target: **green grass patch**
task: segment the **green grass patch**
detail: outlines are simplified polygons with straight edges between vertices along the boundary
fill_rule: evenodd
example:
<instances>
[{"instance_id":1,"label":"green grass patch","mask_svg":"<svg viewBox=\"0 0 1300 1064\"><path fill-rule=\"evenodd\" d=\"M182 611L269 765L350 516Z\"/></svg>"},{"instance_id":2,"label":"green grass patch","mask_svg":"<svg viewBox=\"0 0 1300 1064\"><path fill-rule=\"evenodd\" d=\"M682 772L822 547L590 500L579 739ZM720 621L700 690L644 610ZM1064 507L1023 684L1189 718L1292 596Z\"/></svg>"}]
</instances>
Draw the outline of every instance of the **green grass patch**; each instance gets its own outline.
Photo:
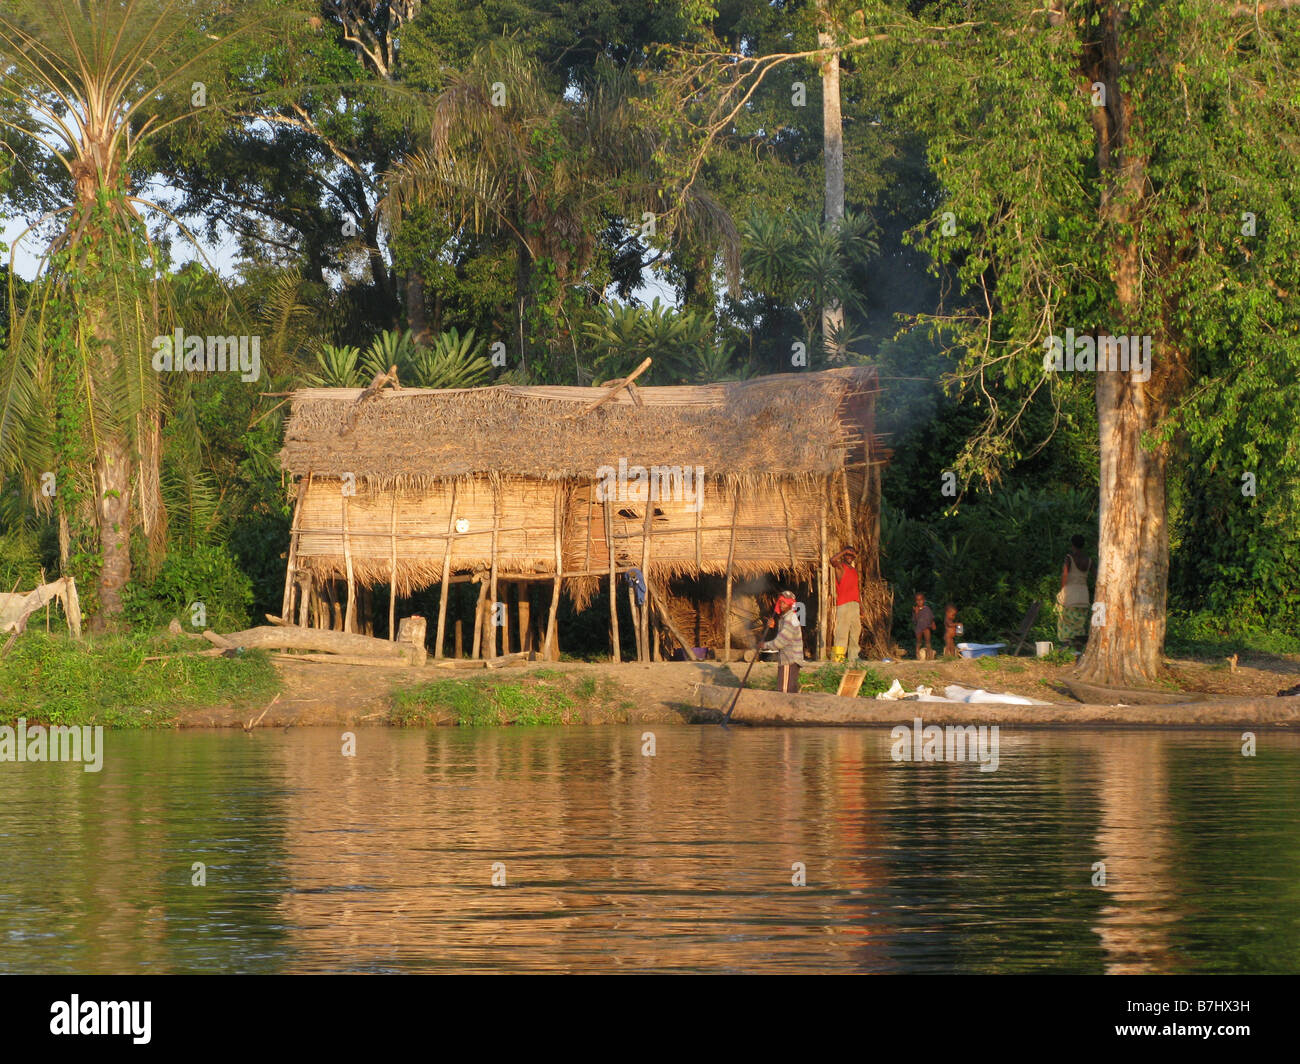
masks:
<instances>
[{"instance_id":1,"label":"green grass patch","mask_svg":"<svg viewBox=\"0 0 1300 1064\"><path fill-rule=\"evenodd\" d=\"M545 669L511 680L480 676L438 680L393 690L390 723L399 726L427 726L450 723L460 726L548 726L586 722L592 714L613 712L614 717L624 719L635 704L621 699L624 694L616 682Z\"/></svg>"},{"instance_id":2,"label":"green grass patch","mask_svg":"<svg viewBox=\"0 0 1300 1064\"><path fill-rule=\"evenodd\" d=\"M1300 636L1285 628L1267 628L1245 624L1235 619L1224 619L1212 614L1171 611L1167 619L1165 654L1169 656L1211 659L1221 659L1231 654L1284 656L1300 654Z\"/></svg>"},{"instance_id":3,"label":"green grass patch","mask_svg":"<svg viewBox=\"0 0 1300 1064\"><path fill-rule=\"evenodd\" d=\"M802 692L811 692L835 694L838 690L841 679L849 667L847 664L825 663L815 668L802 670L800 676L800 688ZM871 668L866 668L864 680L858 697L873 698L877 694L889 689L891 683ZM775 688L775 680L771 685Z\"/></svg>"},{"instance_id":4,"label":"green grass patch","mask_svg":"<svg viewBox=\"0 0 1300 1064\"><path fill-rule=\"evenodd\" d=\"M183 652L196 650L195 640L155 633L87 638L83 643L30 630L19 637L8 655L0 660L0 718L10 722L22 716L32 723L76 725L95 724L121 728L169 726L182 708L265 701L280 687L271 659L261 652L250 652L237 658L202 658ZM170 654L180 655L146 663L144 657Z\"/></svg>"}]
</instances>

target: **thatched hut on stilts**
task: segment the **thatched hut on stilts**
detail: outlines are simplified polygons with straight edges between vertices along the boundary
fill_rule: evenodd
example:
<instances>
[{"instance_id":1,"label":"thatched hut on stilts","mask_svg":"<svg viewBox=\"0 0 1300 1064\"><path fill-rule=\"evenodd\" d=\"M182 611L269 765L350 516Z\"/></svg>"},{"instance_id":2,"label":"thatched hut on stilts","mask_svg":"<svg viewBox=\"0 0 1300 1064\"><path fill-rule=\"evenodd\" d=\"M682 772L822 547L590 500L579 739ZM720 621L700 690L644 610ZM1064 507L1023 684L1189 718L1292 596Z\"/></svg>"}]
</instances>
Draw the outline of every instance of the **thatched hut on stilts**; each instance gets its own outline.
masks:
<instances>
[{"instance_id":1,"label":"thatched hut on stilts","mask_svg":"<svg viewBox=\"0 0 1300 1064\"><path fill-rule=\"evenodd\" d=\"M865 653L887 649L891 595L878 574L878 514L881 469L887 456L874 432L875 372L858 368L769 376L740 382L678 387L489 387L461 390L304 389L293 393L281 460L292 481L293 512L282 616L286 622L351 631L376 631L372 591L387 589L389 638L393 638L401 598L439 587L437 616L427 618L433 656L464 653L461 625L468 624L473 658L527 649L558 657L560 596L566 591L579 612L603 592L608 601L610 648L617 661L629 649L639 661L700 646L725 659L752 645L751 630L770 593L790 585L805 603L809 651L824 658L833 620L829 557L850 543L860 551ZM455 607L448 593L458 582L477 585L476 605ZM620 576L640 572L646 592ZM619 603L630 595L630 615Z\"/></svg>"}]
</instances>

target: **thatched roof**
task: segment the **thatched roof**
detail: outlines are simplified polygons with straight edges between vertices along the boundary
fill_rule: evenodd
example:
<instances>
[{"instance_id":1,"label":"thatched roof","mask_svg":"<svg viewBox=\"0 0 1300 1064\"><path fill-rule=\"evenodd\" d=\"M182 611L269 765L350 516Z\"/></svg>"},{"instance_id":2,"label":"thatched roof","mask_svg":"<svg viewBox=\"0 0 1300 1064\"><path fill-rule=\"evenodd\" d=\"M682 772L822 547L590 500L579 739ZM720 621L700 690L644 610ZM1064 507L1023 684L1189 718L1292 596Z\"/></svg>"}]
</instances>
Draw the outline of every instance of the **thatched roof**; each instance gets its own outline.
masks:
<instances>
[{"instance_id":1,"label":"thatched roof","mask_svg":"<svg viewBox=\"0 0 1300 1064\"><path fill-rule=\"evenodd\" d=\"M638 388L644 406L636 406L625 391L592 412L566 419L604 394L602 388L497 386L462 390L403 389L381 391L358 405L361 389L303 389L293 393L281 463L294 475L336 476L348 472L374 486L410 486L435 480L489 474L555 479L593 479L599 467L618 464L703 466L706 477L822 476L842 467L849 449L861 445L864 426L859 423L860 398L876 390L875 370L855 368L804 373L790 373L714 385Z\"/></svg>"}]
</instances>

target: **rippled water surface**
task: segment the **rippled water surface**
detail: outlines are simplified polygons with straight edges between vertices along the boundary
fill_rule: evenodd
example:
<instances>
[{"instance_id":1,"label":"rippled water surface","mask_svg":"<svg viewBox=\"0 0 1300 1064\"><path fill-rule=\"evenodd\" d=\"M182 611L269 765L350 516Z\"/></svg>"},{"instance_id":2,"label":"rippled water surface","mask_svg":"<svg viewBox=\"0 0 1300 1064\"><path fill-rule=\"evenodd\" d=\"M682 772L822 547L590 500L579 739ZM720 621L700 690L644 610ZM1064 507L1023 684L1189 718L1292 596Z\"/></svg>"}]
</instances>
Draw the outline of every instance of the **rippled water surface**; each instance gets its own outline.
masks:
<instances>
[{"instance_id":1,"label":"rippled water surface","mask_svg":"<svg viewBox=\"0 0 1300 1064\"><path fill-rule=\"evenodd\" d=\"M1219 972L1300 971L1300 736L1263 731L1255 757L1243 757L1236 732L1001 732L999 769L891 761L889 731L655 726L655 757L643 755L643 728L358 730L356 757L343 757L339 731L108 733L103 771L86 774L78 764L0 764L0 972L766 971L925 972ZM193 885L195 861L206 866L206 886Z\"/></svg>"}]
</instances>

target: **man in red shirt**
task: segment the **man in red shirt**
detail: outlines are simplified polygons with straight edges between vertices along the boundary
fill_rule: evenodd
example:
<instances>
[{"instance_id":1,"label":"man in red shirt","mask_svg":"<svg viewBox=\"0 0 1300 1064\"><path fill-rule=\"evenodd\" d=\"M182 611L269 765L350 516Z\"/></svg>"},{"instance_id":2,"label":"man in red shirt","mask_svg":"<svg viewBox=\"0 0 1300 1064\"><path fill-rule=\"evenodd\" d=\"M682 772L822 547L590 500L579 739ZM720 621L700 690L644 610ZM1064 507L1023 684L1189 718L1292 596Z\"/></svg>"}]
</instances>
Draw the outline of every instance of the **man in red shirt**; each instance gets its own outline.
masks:
<instances>
[{"instance_id":1,"label":"man in red shirt","mask_svg":"<svg viewBox=\"0 0 1300 1064\"><path fill-rule=\"evenodd\" d=\"M853 547L846 547L835 555L830 561L836 577L834 638L833 645L846 647L847 662L856 663L860 660L859 647L861 631L859 577L855 565L857 553Z\"/></svg>"}]
</instances>

